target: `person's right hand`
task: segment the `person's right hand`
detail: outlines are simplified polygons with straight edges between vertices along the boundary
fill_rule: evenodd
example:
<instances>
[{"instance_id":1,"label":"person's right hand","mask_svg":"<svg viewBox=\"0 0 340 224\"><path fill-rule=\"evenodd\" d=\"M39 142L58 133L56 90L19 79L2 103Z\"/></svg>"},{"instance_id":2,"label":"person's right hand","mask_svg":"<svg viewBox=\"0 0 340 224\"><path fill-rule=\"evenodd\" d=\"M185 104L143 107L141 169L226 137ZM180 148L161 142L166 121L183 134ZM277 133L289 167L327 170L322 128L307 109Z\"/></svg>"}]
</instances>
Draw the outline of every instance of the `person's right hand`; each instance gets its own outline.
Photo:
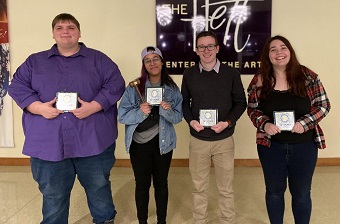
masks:
<instances>
[{"instance_id":1,"label":"person's right hand","mask_svg":"<svg viewBox=\"0 0 340 224\"><path fill-rule=\"evenodd\" d=\"M270 124L269 122L265 124L264 129L265 132L270 135L276 135L277 133L281 133L281 131L275 124L271 123Z\"/></svg>"},{"instance_id":2,"label":"person's right hand","mask_svg":"<svg viewBox=\"0 0 340 224\"><path fill-rule=\"evenodd\" d=\"M140 108L145 115L146 113L146 115L151 113L151 108L148 102L142 102L144 103L140 104Z\"/></svg>"},{"instance_id":3,"label":"person's right hand","mask_svg":"<svg viewBox=\"0 0 340 224\"><path fill-rule=\"evenodd\" d=\"M64 112L53 107L53 103L54 105L56 101L56 98L54 98L54 99L48 102L43 103L38 101L34 102L27 107L26 109L30 112L34 114L40 115L47 119L52 119L58 116L59 114L64 113Z\"/></svg>"},{"instance_id":4,"label":"person's right hand","mask_svg":"<svg viewBox=\"0 0 340 224\"><path fill-rule=\"evenodd\" d=\"M200 124L197 120L193 120L191 121L190 122L190 126L198 132L202 131L203 129L204 131L204 127L201 125Z\"/></svg>"}]
</instances>

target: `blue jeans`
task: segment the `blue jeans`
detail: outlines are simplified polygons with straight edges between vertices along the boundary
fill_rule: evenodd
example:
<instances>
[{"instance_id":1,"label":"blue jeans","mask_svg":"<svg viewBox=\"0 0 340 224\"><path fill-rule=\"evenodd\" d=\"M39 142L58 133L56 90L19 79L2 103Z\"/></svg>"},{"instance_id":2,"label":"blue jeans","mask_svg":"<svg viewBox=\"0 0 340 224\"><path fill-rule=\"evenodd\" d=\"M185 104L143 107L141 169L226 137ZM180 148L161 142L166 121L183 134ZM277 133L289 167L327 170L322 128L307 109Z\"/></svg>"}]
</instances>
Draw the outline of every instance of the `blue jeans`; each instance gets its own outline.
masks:
<instances>
[{"instance_id":1,"label":"blue jeans","mask_svg":"<svg viewBox=\"0 0 340 224\"><path fill-rule=\"evenodd\" d=\"M318 150L315 143L311 142L295 144L281 144L276 142L272 142L270 147L266 147L261 145L257 145L258 153L262 165L266 187L266 200L267 210L271 224L282 224L285 207L284 195L287 185L287 179L288 177L289 188L292 198L292 208L295 221L295 224L308 224L310 220L312 205L310 193L311 191L312 178L316 165L318 154Z\"/></svg>"},{"instance_id":2,"label":"blue jeans","mask_svg":"<svg viewBox=\"0 0 340 224\"><path fill-rule=\"evenodd\" d=\"M110 173L115 161L114 150L115 152L115 143L100 154L93 156L81 158L71 158L56 162L46 161L31 157L31 167L34 180L39 184L39 189L43 195L43 206L42 210L43 216L43 220L40 224L67 224L68 220L70 201L70 196L76 175L79 181L84 188L86 193L88 204L94 223L107 223L115 218L116 212L112 197L110 177Z\"/></svg>"}]
</instances>

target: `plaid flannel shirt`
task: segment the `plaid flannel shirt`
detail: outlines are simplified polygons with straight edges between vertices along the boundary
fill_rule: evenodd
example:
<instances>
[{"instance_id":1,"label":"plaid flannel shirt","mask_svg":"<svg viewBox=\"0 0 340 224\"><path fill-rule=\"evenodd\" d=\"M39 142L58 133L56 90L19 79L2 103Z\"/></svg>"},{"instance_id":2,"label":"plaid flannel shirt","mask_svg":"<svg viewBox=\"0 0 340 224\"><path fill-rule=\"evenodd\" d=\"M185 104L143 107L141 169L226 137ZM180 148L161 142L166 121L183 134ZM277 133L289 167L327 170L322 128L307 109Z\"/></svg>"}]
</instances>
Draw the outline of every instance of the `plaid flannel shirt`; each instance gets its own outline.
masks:
<instances>
[{"instance_id":1,"label":"plaid flannel shirt","mask_svg":"<svg viewBox=\"0 0 340 224\"><path fill-rule=\"evenodd\" d=\"M311 129L315 129L314 140L320 149L326 148L325 139L323 132L321 128L318 123L327 115L331 108L330 103L325 90L317 74L311 70L304 66L302 66L302 70L306 77L305 86L306 84L307 93L310 99L311 103L311 111L307 114L297 120L303 127L305 132ZM259 108L259 100L257 94L257 89L256 84L258 80L260 74L258 73L254 75L254 76L247 90L248 94L248 98L247 113L251 120L253 124L257 129L256 138L256 143L262 145L269 147L271 142L271 136L264 132L264 125L270 120L268 116L264 115L262 111Z\"/></svg>"}]
</instances>

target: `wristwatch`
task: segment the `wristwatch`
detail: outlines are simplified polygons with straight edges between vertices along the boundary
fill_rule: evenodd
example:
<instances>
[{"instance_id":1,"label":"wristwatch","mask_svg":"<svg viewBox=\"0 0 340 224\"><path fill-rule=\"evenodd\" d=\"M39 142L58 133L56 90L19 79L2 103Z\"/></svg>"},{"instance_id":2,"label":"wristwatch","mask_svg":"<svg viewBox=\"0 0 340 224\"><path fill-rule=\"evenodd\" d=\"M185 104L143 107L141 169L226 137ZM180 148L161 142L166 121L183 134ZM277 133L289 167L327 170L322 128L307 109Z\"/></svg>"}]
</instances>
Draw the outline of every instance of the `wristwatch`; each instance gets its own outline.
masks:
<instances>
[{"instance_id":1,"label":"wristwatch","mask_svg":"<svg viewBox=\"0 0 340 224\"><path fill-rule=\"evenodd\" d=\"M265 128L265 125L270 121L265 121L259 128L260 131L264 133L265 133L264 126Z\"/></svg>"},{"instance_id":2,"label":"wristwatch","mask_svg":"<svg viewBox=\"0 0 340 224\"><path fill-rule=\"evenodd\" d=\"M228 124L228 128L232 127L232 124L230 120L226 120L226 121Z\"/></svg>"}]
</instances>

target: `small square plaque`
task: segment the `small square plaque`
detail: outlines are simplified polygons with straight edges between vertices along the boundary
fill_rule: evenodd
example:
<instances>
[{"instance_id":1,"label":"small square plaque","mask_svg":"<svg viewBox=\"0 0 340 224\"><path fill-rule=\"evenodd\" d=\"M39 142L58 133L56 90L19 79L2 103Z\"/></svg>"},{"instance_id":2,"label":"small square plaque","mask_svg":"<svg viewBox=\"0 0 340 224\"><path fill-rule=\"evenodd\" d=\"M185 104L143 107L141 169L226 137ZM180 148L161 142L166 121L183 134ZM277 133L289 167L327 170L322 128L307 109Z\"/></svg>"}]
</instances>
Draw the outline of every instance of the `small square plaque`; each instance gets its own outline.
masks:
<instances>
[{"instance_id":1,"label":"small square plaque","mask_svg":"<svg viewBox=\"0 0 340 224\"><path fill-rule=\"evenodd\" d=\"M274 120L274 124L279 127L280 130L283 131L290 131L293 129L295 122L295 116L294 111L275 111L273 112Z\"/></svg>"},{"instance_id":2,"label":"small square plaque","mask_svg":"<svg viewBox=\"0 0 340 224\"><path fill-rule=\"evenodd\" d=\"M160 105L163 100L163 88L161 87L148 87L146 90L146 101L151 105Z\"/></svg>"},{"instance_id":3,"label":"small square plaque","mask_svg":"<svg viewBox=\"0 0 340 224\"><path fill-rule=\"evenodd\" d=\"M202 109L201 108L199 117L200 119L200 124L205 127L210 127L217 124L218 114L218 110L216 109Z\"/></svg>"},{"instance_id":4,"label":"small square plaque","mask_svg":"<svg viewBox=\"0 0 340 224\"><path fill-rule=\"evenodd\" d=\"M71 110L77 109L78 105L78 94L74 92L57 92L56 97L57 97L56 102L56 107L58 110L62 110L66 112L70 111Z\"/></svg>"}]
</instances>

